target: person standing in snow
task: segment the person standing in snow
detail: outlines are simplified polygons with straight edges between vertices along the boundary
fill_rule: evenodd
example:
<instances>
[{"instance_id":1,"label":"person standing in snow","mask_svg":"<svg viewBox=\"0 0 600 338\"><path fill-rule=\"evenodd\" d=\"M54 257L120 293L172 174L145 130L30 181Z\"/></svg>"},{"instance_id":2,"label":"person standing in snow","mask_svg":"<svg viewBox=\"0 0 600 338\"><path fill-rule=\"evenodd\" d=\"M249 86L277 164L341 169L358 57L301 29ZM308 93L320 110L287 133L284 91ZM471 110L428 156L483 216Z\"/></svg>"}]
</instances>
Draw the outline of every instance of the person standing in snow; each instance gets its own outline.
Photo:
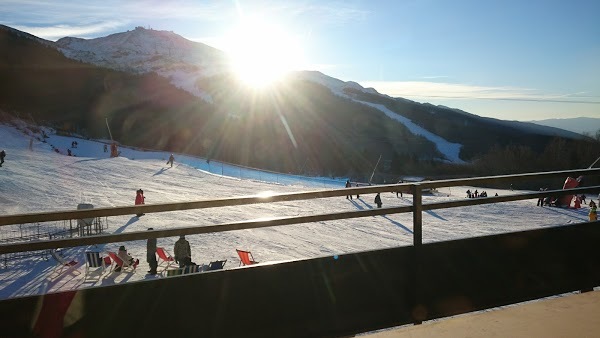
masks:
<instances>
[{"instance_id":1,"label":"person standing in snow","mask_svg":"<svg viewBox=\"0 0 600 338\"><path fill-rule=\"evenodd\" d=\"M597 207L596 205L592 200L589 205L590 206L589 217L589 221L597 221Z\"/></svg>"},{"instance_id":2,"label":"person standing in snow","mask_svg":"<svg viewBox=\"0 0 600 338\"><path fill-rule=\"evenodd\" d=\"M374 202L376 203L378 208L381 208L382 207L382 203L380 195L380 193L376 193L378 194L375 196Z\"/></svg>"},{"instance_id":3,"label":"person standing in snow","mask_svg":"<svg viewBox=\"0 0 600 338\"><path fill-rule=\"evenodd\" d=\"M171 154L166 164L169 164L170 162L171 166L172 167L173 167L174 157L174 156L175 155Z\"/></svg>"},{"instance_id":4,"label":"person standing in snow","mask_svg":"<svg viewBox=\"0 0 600 338\"><path fill-rule=\"evenodd\" d=\"M103 149L105 153L108 152L108 148L107 144L104 144Z\"/></svg>"},{"instance_id":5,"label":"person standing in snow","mask_svg":"<svg viewBox=\"0 0 600 338\"><path fill-rule=\"evenodd\" d=\"M538 206L544 207L543 206L544 202L544 198L545 197L541 196L538 198L537 205ZM540 192L545 191L544 187L539 189Z\"/></svg>"},{"instance_id":6,"label":"person standing in snow","mask_svg":"<svg viewBox=\"0 0 600 338\"><path fill-rule=\"evenodd\" d=\"M345 188L350 188L351 186L351 184L349 180L347 180L345 186ZM352 199L352 195L348 195L347 194L346 199Z\"/></svg>"},{"instance_id":7,"label":"person standing in snow","mask_svg":"<svg viewBox=\"0 0 600 338\"><path fill-rule=\"evenodd\" d=\"M157 238L149 238L147 241L147 262L149 263L150 269L147 273L151 275L156 275L157 273L157 267L158 265L156 257L157 242ZM153 228L148 228L149 231L153 230Z\"/></svg>"},{"instance_id":8,"label":"person standing in snow","mask_svg":"<svg viewBox=\"0 0 600 338\"><path fill-rule=\"evenodd\" d=\"M5 159L6 154L4 150L1 150L0 153L0 168L4 162L4 157Z\"/></svg>"},{"instance_id":9,"label":"person standing in snow","mask_svg":"<svg viewBox=\"0 0 600 338\"><path fill-rule=\"evenodd\" d=\"M141 189L140 189L136 191L135 205L141 205L145 204L145 198L143 194L143 190ZM141 213L136 215L138 217L139 217L145 214Z\"/></svg>"},{"instance_id":10,"label":"person standing in snow","mask_svg":"<svg viewBox=\"0 0 600 338\"><path fill-rule=\"evenodd\" d=\"M180 268L181 268L185 267L186 257L188 257L191 259L191 250L189 242L186 240L184 235L181 235L179 239L180 240L177 240L174 246L174 258L177 263L178 263Z\"/></svg>"}]
</instances>

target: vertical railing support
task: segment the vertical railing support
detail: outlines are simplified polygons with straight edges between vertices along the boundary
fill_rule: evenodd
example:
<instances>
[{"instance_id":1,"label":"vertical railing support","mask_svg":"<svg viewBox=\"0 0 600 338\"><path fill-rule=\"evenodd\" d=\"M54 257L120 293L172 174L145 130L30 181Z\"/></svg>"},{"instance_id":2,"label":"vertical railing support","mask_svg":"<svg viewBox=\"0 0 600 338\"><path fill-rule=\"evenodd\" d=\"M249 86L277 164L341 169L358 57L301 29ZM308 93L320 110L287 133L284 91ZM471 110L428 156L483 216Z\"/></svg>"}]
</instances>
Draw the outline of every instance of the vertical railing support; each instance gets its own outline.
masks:
<instances>
[{"instance_id":1,"label":"vertical railing support","mask_svg":"<svg viewBox=\"0 0 600 338\"><path fill-rule=\"evenodd\" d=\"M414 281L413 306L412 311L413 323L416 325L420 324L427 318L427 310L421 302L422 298L421 293L421 269L422 227L422 189L419 183L411 185L413 197L413 235L414 257L413 263L414 265L413 275Z\"/></svg>"},{"instance_id":2,"label":"vertical railing support","mask_svg":"<svg viewBox=\"0 0 600 338\"><path fill-rule=\"evenodd\" d=\"M413 245L416 247L422 245L422 190L419 184L412 184L413 202Z\"/></svg>"}]
</instances>

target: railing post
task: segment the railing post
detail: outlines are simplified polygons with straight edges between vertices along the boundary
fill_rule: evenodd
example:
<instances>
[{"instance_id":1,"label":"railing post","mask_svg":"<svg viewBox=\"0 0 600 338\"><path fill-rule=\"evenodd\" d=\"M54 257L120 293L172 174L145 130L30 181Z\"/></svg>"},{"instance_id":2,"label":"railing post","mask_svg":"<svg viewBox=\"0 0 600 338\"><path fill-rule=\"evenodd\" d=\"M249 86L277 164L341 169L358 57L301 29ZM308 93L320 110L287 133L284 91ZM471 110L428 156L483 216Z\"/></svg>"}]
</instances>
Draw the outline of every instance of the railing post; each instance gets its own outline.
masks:
<instances>
[{"instance_id":1,"label":"railing post","mask_svg":"<svg viewBox=\"0 0 600 338\"><path fill-rule=\"evenodd\" d=\"M413 202L413 245L416 247L422 245L422 190L419 184L412 184Z\"/></svg>"},{"instance_id":2,"label":"railing post","mask_svg":"<svg viewBox=\"0 0 600 338\"><path fill-rule=\"evenodd\" d=\"M413 302L412 315L415 325L421 324L427 315L427 310L421 303L422 298L421 293L421 269L422 227L422 187L417 183L412 185L413 203L413 240L414 258L413 262L414 266L413 272L414 290L412 298Z\"/></svg>"}]
</instances>

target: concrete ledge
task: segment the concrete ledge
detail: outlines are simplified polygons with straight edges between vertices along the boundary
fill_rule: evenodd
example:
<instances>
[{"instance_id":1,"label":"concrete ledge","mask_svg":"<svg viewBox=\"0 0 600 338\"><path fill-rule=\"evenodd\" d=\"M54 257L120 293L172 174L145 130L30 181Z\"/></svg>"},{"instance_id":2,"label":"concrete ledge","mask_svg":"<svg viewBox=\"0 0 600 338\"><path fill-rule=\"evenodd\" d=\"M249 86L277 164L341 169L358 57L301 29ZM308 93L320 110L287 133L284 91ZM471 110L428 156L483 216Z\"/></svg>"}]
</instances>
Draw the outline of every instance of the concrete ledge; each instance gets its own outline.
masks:
<instances>
[{"instance_id":1,"label":"concrete ledge","mask_svg":"<svg viewBox=\"0 0 600 338\"><path fill-rule=\"evenodd\" d=\"M435 338L475 337L596 337L600 336L600 290L585 293L565 295L561 297L547 299L518 304L508 307L471 314L467 314L425 323L421 325L404 326L399 328L360 336L363 337L372 338L437 337Z\"/></svg>"}]
</instances>

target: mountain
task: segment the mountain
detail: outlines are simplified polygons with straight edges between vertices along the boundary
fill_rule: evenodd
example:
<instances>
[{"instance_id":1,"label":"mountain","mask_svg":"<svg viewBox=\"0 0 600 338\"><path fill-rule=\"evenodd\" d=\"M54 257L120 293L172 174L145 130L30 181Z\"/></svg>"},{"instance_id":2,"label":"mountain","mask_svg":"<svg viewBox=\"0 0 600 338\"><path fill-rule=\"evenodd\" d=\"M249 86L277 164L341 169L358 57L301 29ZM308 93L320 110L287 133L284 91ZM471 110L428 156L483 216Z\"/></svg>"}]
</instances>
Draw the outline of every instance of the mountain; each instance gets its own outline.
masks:
<instances>
[{"instance_id":1,"label":"mountain","mask_svg":"<svg viewBox=\"0 0 600 338\"><path fill-rule=\"evenodd\" d=\"M554 119L537 120L533 121L529 121L538 125L548 126L562 129L581 134L586 133L592 136L596 135L597 132L600 131L600 118L595 118L580 117L576 118Z\"/></svg>"},{"instance_id":2,"label":"mountain","mask_svg":"<svg viewBox=\"0 0 600 338\"><path fill-rule=\"evenodd\" d=\"M173 33L142 28L89 40L69 37L53 42L33 37L6 26L0 26L0 49L12 52L0 54L0 106L6 113L30 115L39 122L52 124L61 129L80 132L91 137L107 137L106 122L110 125L113 137L120 142L141 147L193 154L244 165L286 172L341 176L348 175L365 180L381 155L384 169L391 173L421 172L426 169L436 172L448 172L447 164L459 164L476 161L492 149L520 145L540 154L557 136L575 142L583 136L555 128L484 118L455 109L391 97L353 82L345 82L315 71L303 71L290 74L281 84L269 91L259 93L241 85L229 69L225 55L212 47L185 39Z\"/></svg>"}]
</instances>

